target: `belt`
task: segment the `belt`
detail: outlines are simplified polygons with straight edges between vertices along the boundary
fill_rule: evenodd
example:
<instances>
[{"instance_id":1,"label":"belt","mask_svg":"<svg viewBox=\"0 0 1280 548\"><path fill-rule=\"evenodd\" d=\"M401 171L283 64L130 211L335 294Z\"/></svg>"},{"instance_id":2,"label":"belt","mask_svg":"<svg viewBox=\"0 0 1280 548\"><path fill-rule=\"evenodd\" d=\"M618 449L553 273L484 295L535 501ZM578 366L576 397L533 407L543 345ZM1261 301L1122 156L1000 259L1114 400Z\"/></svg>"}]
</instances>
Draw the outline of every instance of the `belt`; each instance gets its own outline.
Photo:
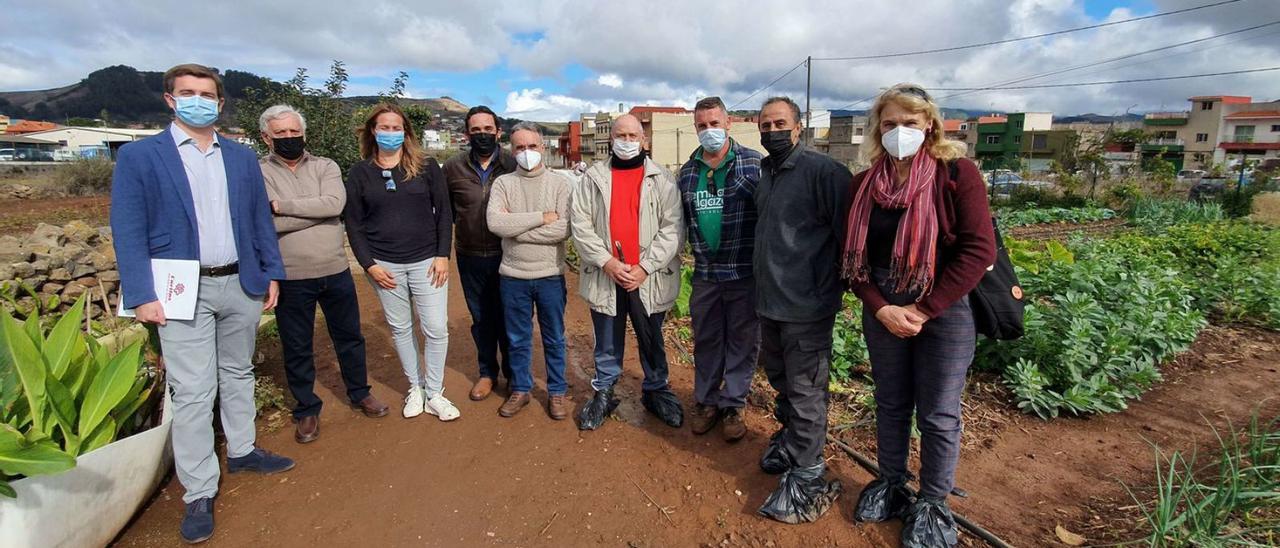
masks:
<instances>
[{"instance_id":1,"label":"belt","mask_svg":"<svg viewBox=\"0 0 1280 548\"><path fill-rule=\"evenodd\" d=\"M200 267L200 275L203 277L223 277L237 274L239 270L238 263L237 262L224 265L211 267Z\"/></svg>"}]
</instances>

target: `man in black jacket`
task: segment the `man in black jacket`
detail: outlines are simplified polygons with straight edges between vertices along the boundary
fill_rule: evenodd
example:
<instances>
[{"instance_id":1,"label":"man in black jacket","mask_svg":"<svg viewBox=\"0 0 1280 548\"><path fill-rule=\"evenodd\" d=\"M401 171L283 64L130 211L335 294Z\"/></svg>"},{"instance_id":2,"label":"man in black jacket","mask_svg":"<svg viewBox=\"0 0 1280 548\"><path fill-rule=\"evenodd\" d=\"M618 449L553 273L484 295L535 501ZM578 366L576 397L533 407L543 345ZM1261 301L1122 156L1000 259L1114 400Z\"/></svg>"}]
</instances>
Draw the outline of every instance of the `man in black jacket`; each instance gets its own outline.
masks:
<instances>
[{"instance_id":1,"label":"man in black jacket","mask_svg":"<svg viewBox=\"0 0 1280 548\"><path fill-rule=\"evenodd\" d=\"M755 233L754 267L761 332L761 360L771 385L778 391L775 415L783 426L772 438L760 465L768 473L783 474L780 487L759 510L763 516L789 523L811 522L823 514L843 490L839 482L824 480L823 450L826 432L829 369L835 316L841 308L843 290L838 268L853 177L848 169L828 157L798 142L802 131L799 106L789 98L777 97L766 100L759 114L760 141L769 154L762 162L761 180L755 198L759 217Z\"/></svg>"},{"instance_id":2,"label":"man in black jacket","mask_svg":"<svg viewBox=\"0 0 1280 548\"><path fill-rule=\"evenodd\" d=\"M502 258L501 239L488 230L486 211L492 183L501 175L514 172L516 168L514 157L497 144L502 135L499 119L490 108L480 105L470 109L465 118L466 131L470 140L469 154L458 154L446 161L443 167L449 190L455 224L457 262L465 299L473 321L471 331L477 350L479 376L469 395L471 400L478 401L487 398L494 388L500 372L510 381L511 377L502 301L500 297L498 269Z\"/></svg>"}]
</instances>

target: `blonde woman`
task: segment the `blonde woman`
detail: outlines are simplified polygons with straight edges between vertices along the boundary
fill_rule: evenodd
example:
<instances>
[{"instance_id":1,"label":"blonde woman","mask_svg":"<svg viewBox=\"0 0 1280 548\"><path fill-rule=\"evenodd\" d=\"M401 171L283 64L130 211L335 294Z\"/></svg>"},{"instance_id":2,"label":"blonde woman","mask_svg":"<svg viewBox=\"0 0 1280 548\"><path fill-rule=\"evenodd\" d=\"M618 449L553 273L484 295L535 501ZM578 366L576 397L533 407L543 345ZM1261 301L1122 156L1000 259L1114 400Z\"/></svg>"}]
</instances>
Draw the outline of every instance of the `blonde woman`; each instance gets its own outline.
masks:
<instances>
[{"instance_id":1,"label":"blonde woman","mask_svg":"<svg viewBox=\"0 0 1280 548\"><path fill-rule=\"evenodd\" d=\"M351 167L346 184L347 196L344 218L352 251L377 292L393 336L395 347L409 384L402 415L408 419L426 412L446 422L458 418L460 412L443 394L443 375L448 343L447 308L449 261L452 235L452 215L445 177L437 161L427 158L416 139L414 127L398 106L382 103L374 107L359 133L362 160ZM414 310L426 340L420 361L413 329Z\"/></svg>"},{"instance_id":2,"label":"blonde woman","mask_svg":"<svg viewBox=\"0 0 1280 548\"><path fill-rule=\"evenodd\" d=\"M863 304L863 325L875 384L878 462L882 475L862 490L855 513L856 520L876 522L903 517L902 542L907 547L942 547L956 544L956 526L945 500L952 488L959 456L961 429L961 397L968 367L974 356L976 333L967 297L996 257L994 234L982 177L973 163L963 157L965 144L945 139L940 111L928 93L917 85L899 84L882 93L871 110L862 158L872 167L853 176L854 197L848 216L843 272ZM905 489L913 414L921 434L920 493L914 500Z\"/></svg>"}]
</instances>

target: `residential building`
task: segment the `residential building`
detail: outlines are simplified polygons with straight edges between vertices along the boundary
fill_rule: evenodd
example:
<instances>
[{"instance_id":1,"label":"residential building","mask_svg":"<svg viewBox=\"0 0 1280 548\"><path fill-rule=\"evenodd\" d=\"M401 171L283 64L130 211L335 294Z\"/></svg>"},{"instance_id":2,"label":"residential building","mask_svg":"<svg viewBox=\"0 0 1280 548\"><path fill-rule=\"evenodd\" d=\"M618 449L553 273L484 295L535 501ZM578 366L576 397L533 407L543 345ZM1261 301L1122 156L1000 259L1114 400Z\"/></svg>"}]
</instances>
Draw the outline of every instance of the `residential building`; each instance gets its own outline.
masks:
<instances>
[{"instance_id":1,"label":"residential building","mask_svg":"<svg viewBox=\"0 0 1280 548\"><path fill-rule=\"evenodd\" d=\"M1280 109L1263 111L1245 111L1228 114L1224 117L1225 129L1219 149L1230 161L1240 157L1266 159L1280 158Z\"/></svg>"},{"instance_id":2,"label":"residential building","mask_svg":"<svg viewBox=\"0 0 1280 548\"><path fill-rule=\"evenodd\" d=\"M581 147L582 133L582 120L569 122L568 127L565 133L559 136L558 148L562 167L572 167L582 161Z\"/></svg>"},{"instance_id":3,"label":"residential building","mask_svg":"<svg viewBox=\"0 0 1280 548\"><path fill-rule=\"evenodd\" d=\"M1049 160L1044 158L1025 158L1031 162L1024 165L1022 154L1022 143L1025 135L1051 131L1052 125L1052 114L1047 112L1010 113L1003 117L981 117L978 122L978 140L975 146L975 156L983 169L1014 168L1047 169Z\"/></svg>"},{"instance_id":4,"label":"residential building","mask_svg":"<svg viewBox=\"0 0 1280 548\"><path fill-rule=\"evenodd\" d=\"M943 119L944 136L948 139L966 143L966 157L972 157L973 151L972 147L969 143L969 136L971 133L976 134L976 124L968 120L960 119Z\"/></svg>"},{"instance_id":5,"label":"residential building","mask_svg":"<svg viewBox=\"0 0 1280 548\"><path fill-rule=\"evenodd\" d=\"M1042 131L1032 131L1024 134L1019 150L1019 155L1022 159L1022 167L1028 171L1035 172L1046 172L1052 170L1054 161L1061 164L1064 154L1069 152L1071 148L1079 148L1076 139L1078 134L1074 131L1069 129L1051 129Z\"/></svg>"},{"instance_id":6,"label":"residential building","mask_svg":"<svg viewBox=\"0 0 1280 548\"><path fill-rule=\"evenodd\" d=\"M1280 112L1280 101L1264 102L1253 102L1250 96L1215 95L1190 97L1190 111L1175 113L1154 113L1144 120L1148 129L1157 131L1155 141L1171 144L1181 141L1184 164L1186 168L1205 169L1243 154L1249 156L1274 157L1276 153L1270 144L1276 141L1272 126L1280 122L1270 117L1271 113Z\"/></svg>"},{"instance_id":7,"label":"residential building","mask_svg":"<svg viewBox=\"0 0 1280 548\"><path fill-rule=\"evenodd\" d=\"M824 109L814 109L803 119L806 126L805 135L810 145L820 150L826 146L829 140L829 133L832 122L831 111Z\"/></svg>"},{"instance_id":8,"label":"residential building","mask_svg":"<svg viewBox=\"0 0 1280 548\"><path fill-rule=\"evenodd\" d=\"M1146 142L1141 144L1138 151L1141 155L1141 162L1146 162L1157 157L1173 163L1175 170L1179 171L1184 168L1187 155L1186 148L1185 129L1189 121L1189 112L1156 112L1146 114L1143 119L1142 127L1150 136Z\"/></svg>"},{"instance_id":9,"label":"residential building","mask_svg":"<svg viewBox=\"0 0 1280 548\"><path fill-rule=\"evenodd\" d=\"M581 118L582 126L580 153L584 162L590 163L608 158L609 154L610 138L612 122L621 113L613 112L598 112L593 114L583 114Z\"/></svg>"},{"instance_id":10,"label":"residential building","mask_svg":"<svg viewBox=\"0 0 1280 548\"><path fill-rule=\"evenodd\" d=\"M649 145L650 157L657 163L673 171L678 170L689 158L700 145L694 123L693 111L676 112L672 110L658 110L637 114L636 109L653 107L638 107L631 112L641 119ZM761 150L758 127L744 118L732 116L728 136L743 146L757 150Z\"/></svg>"},{"instance_id":11,"label":"residential building","mask_svg":"<svg viewBox=\"0 0 1280 548\"><path fill-rule=\"evenodd\" d=\"M580 115L579 122L580 127L579 138L578 151L581 161L589 164L593 163L595 154L595 114L585 113Z\"/></svg>"},{"instance_id":12,"label":"residential building","mask_svg":"<svg viewBox=\"0 0 1280 548\"><path fill-rule=\"evenodd\" d=\"M0 115L0 135L6 132L8 127L10 123L10 117L6 115Z\"/></svg>"},{"instance_id":13,"label":"residential building","mask_svg":"<svg viewBox=\"0 0 1280 548\"><path fill-rule=\"evenodd\" d=\"M45 131L57 128L57 124L51 122L27 120L17 120L10 123L6 126L5 133L13 135L22 135Z\"/></svg>"},{"instance_id":14,"label":"residential building","mask_svg":"<svg viewBox=\"0 0 1280 548\"><path fill-rule=\"evenodd\" d=\"M452 142L449 130L428 129L423 131L423 145L426 150L446 150Z\"/></svg>"},{"instance_id":15,"label":"residential building","mask_svg":"<svg viewBox=\"0 0 1280 548\"><path fill-rule=\"evenodd\" d=\"M859 154L866 130L867 116L859 114L854 111L842 110L831 111L827 142L827 154L837 161L844 164L852 169L859 166Z\"/></svg>"}]
</instances>

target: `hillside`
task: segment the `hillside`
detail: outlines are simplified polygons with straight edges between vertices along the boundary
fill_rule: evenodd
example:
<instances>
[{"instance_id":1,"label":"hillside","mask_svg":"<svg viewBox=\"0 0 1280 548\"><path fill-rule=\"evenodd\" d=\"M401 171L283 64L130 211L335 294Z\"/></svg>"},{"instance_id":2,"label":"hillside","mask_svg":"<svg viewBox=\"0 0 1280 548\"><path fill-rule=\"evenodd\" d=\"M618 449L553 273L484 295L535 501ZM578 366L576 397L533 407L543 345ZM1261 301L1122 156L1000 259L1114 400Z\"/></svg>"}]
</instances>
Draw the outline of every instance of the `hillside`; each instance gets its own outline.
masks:
<instances>
[{"instance_id":1,"label":"hillside","mask_svg":"<svg viewBox=\"0 0 1280 548\"><path fill-rule=\"evenodd\" d=\"M139 71L124 64L93 71L78 83L53 89L26 91L0 91L0 113L15 118L25 118L62 122L72 118L106 118L113 124L161 124L169 120L172 115L163 100L163 72ZM238 104L245 96L245 90L249 88L268 88L282 84L248 72L226 69L222 73L227 95L227 106L223 120L234 120ZM420 105L443 115L465 113L469 107L449 97L418 99L401 99L402 104ZM344 98L354 104L371 104L379 100L375 95Z\"/></svg>"}]
</instances>

